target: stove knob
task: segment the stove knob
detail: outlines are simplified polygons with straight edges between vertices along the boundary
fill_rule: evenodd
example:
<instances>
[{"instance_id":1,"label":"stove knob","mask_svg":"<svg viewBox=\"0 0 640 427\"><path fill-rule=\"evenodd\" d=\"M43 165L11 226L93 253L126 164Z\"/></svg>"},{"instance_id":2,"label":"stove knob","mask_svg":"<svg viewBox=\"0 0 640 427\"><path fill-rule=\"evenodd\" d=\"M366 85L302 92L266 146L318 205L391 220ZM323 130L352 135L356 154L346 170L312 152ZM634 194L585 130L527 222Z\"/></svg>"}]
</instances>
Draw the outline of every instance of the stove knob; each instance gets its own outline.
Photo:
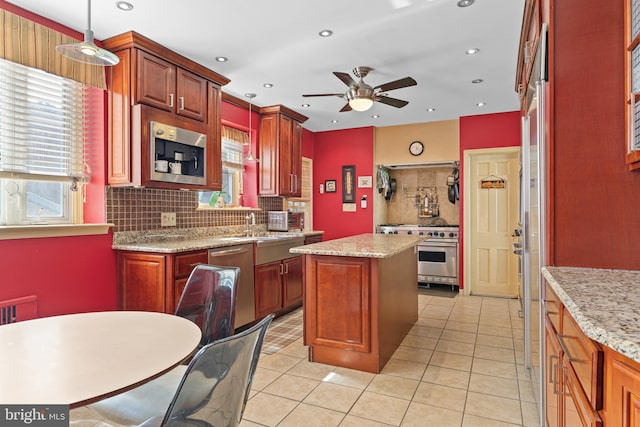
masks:
<instances>
[{"instance_id":1,"label":"stove knob","mask_svg":"<svg viewBox=\"0 0 640 427\"><path fill-rule=\"evenodd\" d=\"M398 234L398 233L397 229L396 231L393 231L393 234Z\"/></svg>"},{"instance_id":2,"label":"stove knob","mask_svg":"<svg viewBox=\"0 0 640 427\"><path fill-rule=\"evenodd\" d=\"M409 235L413 234L414 233L410 230L408 230L407 233Z\"/></svg>"},{"instance_id":3,"label":"stove knob","mask_svg":"<svg viewBox=\"0 0 640 427\"><path fill-rule=\"evenodd\" d=\"M440 237L444 237L445 235L442 231L440 234Z\"/></svg>"},{"instance_id":4,"label":"stove knob","mask_svg":"<svg viewBox=\"0 0 640 427\"><path fill-rule=\"evenodd\" d=\"M456 235L452 232L450 232L449 235L450 238L452 238Z\"/></svg>"},{"instance_id":5,"label":"stove knob","mask_svg":"<svg viewBox=\"0 0 640 427\"><path fill-rule=\"evenodd\" d=\"M421 230L419 233L419 235L423 235L424 234Z\"/></svg>"},{"instance_id":6,"label":"stove knob","mask_svg":"<svg viewBox=\"0 0 640 427\"><path fill-rule=\"evenodd\" d=\"M427 234L428 236L432 236L432 232L428 232Z\"/></svg>"}]
</instances>

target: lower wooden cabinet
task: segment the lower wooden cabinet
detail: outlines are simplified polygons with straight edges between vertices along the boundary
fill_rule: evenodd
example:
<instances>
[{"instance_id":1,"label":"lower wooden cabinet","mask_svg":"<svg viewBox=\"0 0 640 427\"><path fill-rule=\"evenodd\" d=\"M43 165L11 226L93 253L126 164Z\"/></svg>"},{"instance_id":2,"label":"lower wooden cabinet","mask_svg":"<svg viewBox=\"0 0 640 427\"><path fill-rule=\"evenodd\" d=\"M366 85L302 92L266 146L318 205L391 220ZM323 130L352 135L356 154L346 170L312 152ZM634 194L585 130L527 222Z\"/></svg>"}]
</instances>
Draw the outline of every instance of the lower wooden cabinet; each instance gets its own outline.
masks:
<instances>
[{"instance_id":1,"label":"lower wooden cabinet","mask_svg":"<svg viewBox=\"0 0 640 427\"><path fill-rule=\"evenodd\" d=\"M256 318L260 318L269 314L300 304L302 300L302 256L296 257L255 266L254 281L255 279L255 310Z\"/></svg>"},{"instance_id":2,"label":"lower wooden cabinet","mask_svg":"<svg viewBox=\"0 0 640 427\"><path fill-rule=\"evenodd\" d=\"M605 385L606 391L605 401L606 421L606 426L625 427L640 427L640 364L608 348L605 351L605 369L607 373L607 377Z\"/></svg>"},{"instance_id":3,"label":"lower wooden cabinet","mask_svg":"<svg viewBox=\"0 0 640 427\"><path fill-rule=\"evenodd\" d=\"M118 308L124 310L135 310L173 313L181 295L189 275L195 266L207 262L208 254L206 250L175 254L169 254L119 251L117 256L118 272Z\"/></svg>"},{"instance_id":4,"label":"lower wooden cabinet","mask_svg":"<svg viewBox=\"0 0 640 427\"><path fill-rule=\"evenodd\" d=\"M548 284L546 288L547 295L545 299L545 338L546 347L545 360L546 376L545 380L546 408L547 427L601 427L603 423L599 413L602 408L603 372L603 352L600 346L585 335Z\"/></svg>"}]
</instances>

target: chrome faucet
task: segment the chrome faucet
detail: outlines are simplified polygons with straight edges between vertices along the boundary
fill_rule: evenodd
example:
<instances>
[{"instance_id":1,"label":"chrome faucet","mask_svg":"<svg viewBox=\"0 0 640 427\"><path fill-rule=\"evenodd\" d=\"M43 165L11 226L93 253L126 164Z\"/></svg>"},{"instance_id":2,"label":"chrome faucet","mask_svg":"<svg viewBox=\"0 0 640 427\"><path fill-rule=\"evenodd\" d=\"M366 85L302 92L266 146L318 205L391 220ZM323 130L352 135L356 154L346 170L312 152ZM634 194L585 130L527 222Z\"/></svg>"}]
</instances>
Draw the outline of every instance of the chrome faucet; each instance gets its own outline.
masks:
<instances>
[{"instance_id":1,"label":"chrome faucet","mask_svg":"<svg viewBox=\"0 0 640 427\"><path fill-rule=\"evenodd\" d=\"M252 211L252 213L246 215L245 220L245 233L247 237L254 237L255 235L255 215Z\"/></svg>"},{"instance_id":2,"label":"chrome faucet","mask_svg":"<svg viewBox=\"0 0 640 427\"><path fill-rule=\"evenodd\" d=\"M250 213L251 223L251 237L255 237L256 232L255 230L256 226L255 217L255 213L251 212L253 213Z\"/></svg>"}]
</instances>

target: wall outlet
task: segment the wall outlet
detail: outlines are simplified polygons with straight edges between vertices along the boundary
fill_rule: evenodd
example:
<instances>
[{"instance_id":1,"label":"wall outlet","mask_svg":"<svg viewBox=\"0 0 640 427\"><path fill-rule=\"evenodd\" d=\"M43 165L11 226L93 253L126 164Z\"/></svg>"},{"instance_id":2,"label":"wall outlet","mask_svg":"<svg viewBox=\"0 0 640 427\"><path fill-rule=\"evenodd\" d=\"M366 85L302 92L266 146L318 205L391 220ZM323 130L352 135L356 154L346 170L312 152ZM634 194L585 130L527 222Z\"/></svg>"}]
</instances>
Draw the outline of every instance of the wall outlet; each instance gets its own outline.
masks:
<instances>
[{"instance_id":1,"label":"wall outlet","mask_svg":"<svg viewBox=\"0 0 640 427\"><path fill-rule=\"evenodd\" d=\"M162 212L161 215L161 227L174 226L176 226L176 213L174 212Z\"/></svg>"}]
</instances>

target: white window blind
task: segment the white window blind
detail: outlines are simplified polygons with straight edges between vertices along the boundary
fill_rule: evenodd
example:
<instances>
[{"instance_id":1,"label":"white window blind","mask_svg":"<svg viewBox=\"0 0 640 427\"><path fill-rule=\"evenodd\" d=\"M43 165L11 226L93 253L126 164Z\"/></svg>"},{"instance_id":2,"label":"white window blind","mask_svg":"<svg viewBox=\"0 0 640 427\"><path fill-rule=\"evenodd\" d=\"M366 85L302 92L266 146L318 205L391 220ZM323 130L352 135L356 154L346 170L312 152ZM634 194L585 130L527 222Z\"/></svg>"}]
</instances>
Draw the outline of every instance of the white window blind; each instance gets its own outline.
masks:
<instances>
[{"instance_id":1,"label":"white window blind","mask_svg":"<svg viewBox=\"0 0 640 427\"><path fill-rule=\"evenodd\" d=\"M242 159L243 153L243 149L244 145L235 141L224 138L222 140L222 163L223 169L232 170L237 170L242 171L243 169Z\"/></svg>"},{"instance_id":2,"label":"white window blind","mask_svg":"<svg viewBox=\"0 0 640 427\"><path fill-rule=\"evenodd\" d=\"M69 181L89 178L86 163L85 126L86 99L85 86L77 82L5 60L0 60L0 178L4 177L50 181Z\"/></svg>"}]
</instances>

